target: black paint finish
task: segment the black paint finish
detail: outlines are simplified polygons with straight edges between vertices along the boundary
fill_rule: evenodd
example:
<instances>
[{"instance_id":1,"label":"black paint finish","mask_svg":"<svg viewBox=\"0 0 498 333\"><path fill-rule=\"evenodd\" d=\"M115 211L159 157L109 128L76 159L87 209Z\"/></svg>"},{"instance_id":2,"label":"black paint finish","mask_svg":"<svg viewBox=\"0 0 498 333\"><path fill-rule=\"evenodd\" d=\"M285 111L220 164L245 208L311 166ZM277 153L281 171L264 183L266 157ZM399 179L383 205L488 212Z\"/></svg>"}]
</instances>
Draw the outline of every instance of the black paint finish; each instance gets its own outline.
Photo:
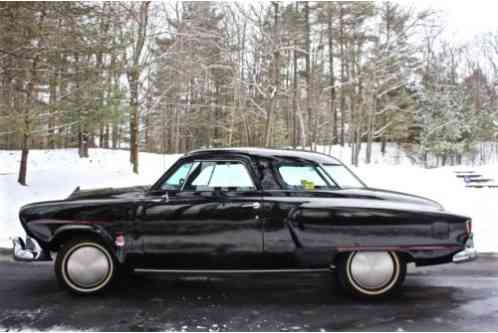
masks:
<instances>
[{"instance_id":1,"label":"black paint finish","mask_svg":"<svg viewBox=\"0 0 498 333\"><path fill-rule=\"evenodd\" d=\"M30 204L21 209L20 219L28 234L38 240L43 248L56 251L64 241L81 233L91 234L99 238L112 249L119 260L137 268L225 269L299 268L324 268L333 264L336 253L358 250L392 250L405 253L407 259L421 265L437 264L450 261L453 254L463 249L469 235L466 226L468 217L451 214L434 201L413 195L364 187L355 189L335 188L306 191L302 189L289 189L281 179L277 167L283 163L316 166L323 164L343 165L337 160L327 155L308 152L249 148L217 149L191 152L180 159L151 187L76 191L66 200ZM255 189L220 188L198 191L162 190L160 185L184 163L198 161L220 161L238 161L246 167L254 181ZM115 238L120 235L125 236L125 244L122 248L115 245Z\"/></svg>"}]
</instances>

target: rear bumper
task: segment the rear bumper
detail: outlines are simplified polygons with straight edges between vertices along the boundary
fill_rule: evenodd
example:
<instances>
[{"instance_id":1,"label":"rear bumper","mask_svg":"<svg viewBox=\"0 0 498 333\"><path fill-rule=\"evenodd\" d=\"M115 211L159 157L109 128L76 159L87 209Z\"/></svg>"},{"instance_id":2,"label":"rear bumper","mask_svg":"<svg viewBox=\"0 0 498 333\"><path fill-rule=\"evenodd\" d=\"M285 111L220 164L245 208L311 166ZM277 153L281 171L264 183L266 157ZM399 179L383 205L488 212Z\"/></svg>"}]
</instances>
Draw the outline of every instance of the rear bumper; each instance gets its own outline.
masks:
<instances>
[{"instance_id":1,"label":"rear bumper","mask_svg":"<svg viewBox=\"0 0 498 333\"><path fill-rule=\"evenodd\" d=\"M465 248L461 251L455 254L453 257L452 261L455 263L459 263L471 261L476 259L477 257L477 251L475 247L474 246L473 235L471 234L465 244Z\"/></svg>"},{"instance_id":2,"label":"rear bumper","mask_svg":"<svg viewBox=\"0 0 498 333\"><path fill-rule=\"evenodd\" d=\"M51 260L50 254L46 251L42 249L38 242L34 238L27 237L25 242L21 237L16 237L12 239L13 245L13 259L17 261L22 261L26 262L33 261L47 261Z\"/></svg>"}]
</instances>

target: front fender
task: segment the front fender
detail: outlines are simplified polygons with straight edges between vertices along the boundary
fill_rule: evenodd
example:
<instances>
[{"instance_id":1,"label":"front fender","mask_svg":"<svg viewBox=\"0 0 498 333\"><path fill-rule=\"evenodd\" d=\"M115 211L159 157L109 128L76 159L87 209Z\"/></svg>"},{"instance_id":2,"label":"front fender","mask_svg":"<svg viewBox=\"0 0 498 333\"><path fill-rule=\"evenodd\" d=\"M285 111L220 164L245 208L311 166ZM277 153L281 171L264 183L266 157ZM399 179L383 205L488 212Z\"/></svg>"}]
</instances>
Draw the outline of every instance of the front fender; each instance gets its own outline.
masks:
<instances>
[{"instance_id":1,"label":"front fender","mask_svg":"<svg viewBox=\"0 0 498 333\"><path fill-rule=\"evenodd\" d=\"M55 230L52 235L48 240L49 245L53 246L59 244L63 241L68 239L72 235L86 233L96 237L104 242L107 246L113 246L113 239L111 235L103 228L97 225L82 225L70 224L68 225L64 225Z\"/></svg>"},{"instance_id":2,"label":"front fender","mask_svg":"<svg viewBox=\"0 0 498 333\"><path fill-rule=\"evenodd\" d=\"M57 249L66 241L75 237L88 236L100 240L111 252L120 263L124 263L126 255L124 248L119 246L116 246L114 238L102 227L98 225L73 225L69 224L58 228L48 242L50 249Z\"/></svg>"}]
</instances>

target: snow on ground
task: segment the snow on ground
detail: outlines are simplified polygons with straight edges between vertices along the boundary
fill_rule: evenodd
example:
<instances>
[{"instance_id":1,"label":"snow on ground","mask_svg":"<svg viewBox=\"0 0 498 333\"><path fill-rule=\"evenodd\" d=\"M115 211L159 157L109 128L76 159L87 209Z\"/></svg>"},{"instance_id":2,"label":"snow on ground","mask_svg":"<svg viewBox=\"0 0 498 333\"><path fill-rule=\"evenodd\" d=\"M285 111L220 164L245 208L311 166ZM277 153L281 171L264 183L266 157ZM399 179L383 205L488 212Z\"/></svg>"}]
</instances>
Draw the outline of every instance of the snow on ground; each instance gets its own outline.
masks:
<instances>
[{"instance_id":1,"label":"snow on ground","mask_svg":"<svg viewBox=\"0 0 498 333\"><path fill-rule=\"evenodd\" d=\"M8 236L22 233L17 215L20 207L31 202L66 198L78 185L82 188L112 187L152 184L169 166L175 162L179 155L164 155L140 153L140 175L132 174L128 151L114 150L91 149L89 159L80 159L75 149L52 151L34 150L29 153L28 180L29 186L25 187L16 183L20 151L0 151L0 247L10 246ZM473 170L498 181L498 164L475 167L466 166L426 169L416 166L412 166L410 161L396 150L392 148L385 157L374 150L373 164L352 168L370 187L387 189L425 196L440 202L449 211L469 216L473 219L476 246L480 252L498 252L498 209L494 209L498 202L498 189L466 189L462 179L456 177L455 170ZM331 154L348 163L349 154L343 149L334 146Z\"/></svg>"}]
</instances>

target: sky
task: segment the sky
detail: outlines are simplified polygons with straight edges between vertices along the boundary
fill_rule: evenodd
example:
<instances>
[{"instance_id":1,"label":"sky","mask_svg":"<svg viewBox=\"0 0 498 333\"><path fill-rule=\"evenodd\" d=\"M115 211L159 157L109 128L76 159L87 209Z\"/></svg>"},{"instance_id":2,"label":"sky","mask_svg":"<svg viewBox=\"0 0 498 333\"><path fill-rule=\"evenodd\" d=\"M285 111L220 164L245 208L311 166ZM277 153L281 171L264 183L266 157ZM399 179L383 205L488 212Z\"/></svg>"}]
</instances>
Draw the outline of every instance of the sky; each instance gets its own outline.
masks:
<instances>
[{"instance_id":1,"label":"sky","mask_svg":"<svg viewBox=\"0 0 498 333\"><path fill-rule=\"evenodd\" d=\"M498 32L498 0L414 0L410 1L399 1L407 4L411 4L420 9L430 8L440 11L440 15L443 21L443 25L447 27L444 34L447 39L463 43L467 42L473 39L476 35L487 32Z\"/></svg>"}]
</instances>

